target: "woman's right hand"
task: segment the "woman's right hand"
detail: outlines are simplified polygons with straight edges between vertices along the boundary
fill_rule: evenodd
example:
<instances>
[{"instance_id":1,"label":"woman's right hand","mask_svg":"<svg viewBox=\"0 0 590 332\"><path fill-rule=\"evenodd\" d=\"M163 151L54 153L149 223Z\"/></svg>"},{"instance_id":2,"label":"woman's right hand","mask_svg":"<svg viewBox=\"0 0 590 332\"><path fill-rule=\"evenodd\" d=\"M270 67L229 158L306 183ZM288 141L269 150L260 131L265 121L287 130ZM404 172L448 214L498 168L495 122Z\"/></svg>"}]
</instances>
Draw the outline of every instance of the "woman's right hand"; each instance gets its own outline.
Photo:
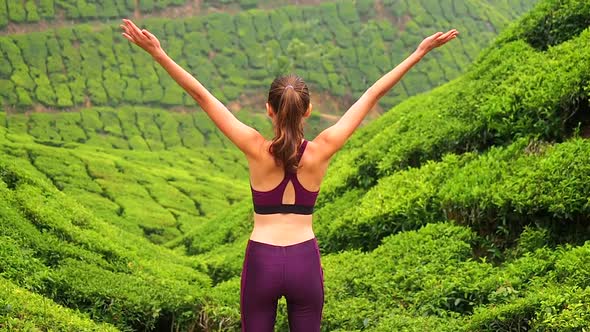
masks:
<instances>
[{"instance_id":1,"label":"woman's right hand","mask_svg":"<svg viewBox=\"0 0 590 332\"><path fill-rule=\"evenodd\" d=\"M441 46L453 39L456 38L459 33L456 29L452 29L445 33L438 32L426 38L422 41L418 47L417 51L425 55L433 49Z\"/></svg>"},{"instance_id":2,"label":"woman's right hand","mask_svg":"<svg viewBox=\"0 0 590 332\"><path fill-rule=\"evenodd\" d=\"M122 34L126 39L139 46L143 49L148 53L154 57L158 56L164 53L159 41L152 33L145 29L141 29L130 20L128 19L123 19L124 25L120 25L124 32Z\"/></svg>"}]
</instances>

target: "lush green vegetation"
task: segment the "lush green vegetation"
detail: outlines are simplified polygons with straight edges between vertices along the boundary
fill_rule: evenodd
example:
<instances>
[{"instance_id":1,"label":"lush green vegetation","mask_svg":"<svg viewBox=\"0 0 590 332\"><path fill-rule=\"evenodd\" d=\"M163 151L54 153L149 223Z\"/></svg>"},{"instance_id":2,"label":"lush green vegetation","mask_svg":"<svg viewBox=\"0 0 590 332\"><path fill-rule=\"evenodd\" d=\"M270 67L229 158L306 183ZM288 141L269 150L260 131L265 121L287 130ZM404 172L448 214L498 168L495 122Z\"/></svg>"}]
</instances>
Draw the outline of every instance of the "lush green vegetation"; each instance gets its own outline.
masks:
<instances>
[{"instance_id":1,"label":"lush green vegetation","mask_svg":"<svg viewBox=\"0 0 590 332\"><path fill-rule=\"evenodd\" d=\"M517 137L532 136L551 141L560 141L571 134L588 109L588 95L587 86L590 75L590 58L585 51L589 33L585 32L542 53L521 39L508 42L498 42L483 55L467 74L425 96L411 98L383 116L382 120L371 123L362 133L351 140L346 153L341 155L334 163L339 172L332 173L324 182L324 197L327 198L354 187L366 189L374 185L378 179L404 168L418 166L428 160L438 160L444 152L482 151L493 145L505 145ZM499 40L509 40L518 29L514 27Z\"/></svg>"},{"instance_id":2,"label":"lush green vegetation","mask_svg":"<svg viewBox=\"0 0 590 332\"><path fill-rule=\"evenodd\" d=\"M115 109L108 107L84 108L79 112L41 113L32 113L29 117L22 114L8 115L6 123L7 128L17 133L25 133L35 138L37 142L55 146L63 146L69 143L77 143L97 146L107 149L116 149L146 151L176 150L205 148L235 150L230 142L215 126L204 112L170 112L160 109L141 107L122 107ZM273 134L270 122L263 114L256 114L250 111L241 111L236 114L239 119L267 135Z\"/></svg>"},{"instance_id":3,"label":"lush green vegetation","mask_svg":"<svg viewBox=\"0 0 590 332\"><path fill-rule=\"evenodd\" d=\"M590 83L589 21L576 19L589 14L584 1L545 1L518 24L512 26L478 58L475 65L463 76L427 94L409 99L362 129L335 159L324 182L313 226L323 253L327 295L323 322L326 331L374 330L441 331L579 331L590 328L587 273L590 256L588 237L590 149L588 140ZM217 247L197 232L188 234L182 243L193 253L201 253L205 263L216 271L213 303L205 305L216 323L226 319L229 311L234 319L227 330L239 327L239 306L229 294L239 289L242 238L232 243L220 239L247 225L249 217L234 214L214 219L215 233L207 233L208 239L219 238ZM579 22L551 32L559 42L547 48L539 47L527 37L533 21L544 22L546 15L558 22ZM287 326L285 302L280 302L279 329Z\"/></svg>"},{"instance_id":4,"label":"lush green vegetation","mask_svg":"<svg viewBox=\"0 0 590 332\"><path fill-rule=\"evenodd\" d=\"M97 324L90 319L72 310L58 305L44 297L17 286L4 278L0 278L0 330L5 331L28 331L41 329L46 330L75 331L119 331L111 325L103 324Z\"/></svg>"},{"instance_id":5,"label":"lush green vegetation","mask_svg":"<svg viewBox=\"0 0 590 332\"><path fill-rule=\"evenodd\" d=\"M475 1L461 2L461 6L424 0L411 6L404 1L384 1L382 10L376 11L374 1L362 0L355 3L348 1L326 2L318 6L289 6L270 11L255 9L233 15L220 13L181 19L150 18L137 22L157 35L170 56L194 74L222 101L241 101L249 95L266 89L276 74L294 70L307 80L316 92L324 91L341 98L357 98L371 84L410 53L426 35L452 26L462 31L464 37L455 44L453 53L449 48L437 51L406 77L400 87L383 99L382 106L391 106L411 95L426 91L458 76L477 54L514 16L531 6L533 0L492 1L483 4ZM1 60L0 65L0 91L5 107L26 110L37 104L58 109L78 108L89 105L112 106L125 105L192 106L196 103L144 52L121 36L118 25L103 25L99 27L83 24L47 31L0 37ZM343 110L322 110L337 114Z\"/></svg>"},{"instance_id":6,"label":"lush green vegetation","mask_svg":"<svg viewBox=\"0 0 590 332\"><path fill-rule=\"evenodd\" d=\"M137 1L131 0L120 1L112 0L84 0L80 1L76 0L40 0L36 1L26 0L0 0L0 28L4 28L9 22L16 23L35 23L42 20L49 21L57 20L62 16L69 20L76 20L83 21L93 19L102 19L117 18L132 15L136 9L141 13L150 13L155 10L160 10L168 7L183 5L190 2L187 0L141 0Z\"/></svg>"},{"instance_id":7,"label":"lush green vegetation","mask_svg":"<svg viewBox=\"0 0 590 332\"><path fill-rule=\"evenodd\" d=\"M17 303L10 300L18 290L15 286L44 296L63 306L82 311L97 322L108 322L124 331L151 329L163 323L185 328L195 324L202 302L203 292L210 286L210 278L205 274L206 268L197 259L186 257L150 243L144 238L123 230L113 223L101 219L78 203L73 195L67 195L57 190L33 164L29 162L18 144L4 143L1 150L0 171L0 255L2 262L0 276L15 284L2 286L2 293L9 295L0 302L0 329L9 328L10 324L20 324L19 319L30 315L29 325L45 324L46 319L58 319L59 315L70 315L71 323L91 325L82 318L36 297L22 298ZM39 308L29 308L27 303L43 303L50 311L46 313Z\"/></svg>"},{"instance_id":8,"label":"lush green vegetation","mask_svg":"<svg viewBox=\"0 0 590 332\"><path fill-rule=\"evenodd\" d=\"M294 1L276 0L257 1L251 0L230 1L226 0L213 0L199 1L200 6L196 5L194 0L125 0L121 1L109 0L0 0L0 29L5 28L8 23L21 24L29 24L44 21L58 21L62 18L78 21L99 20L107 21L114 18L126 17L136 14L154 14L166 9L197 9L197 12L207 12L220 9L236 10L263 7L267 8L289 4Z\"/></svg>"},{"instance_id":9,"label":"lush green vegetation","mask_svg":"<svg viewBox=\"0 0 590 332\"><path fill-rule=\"evenodd\" d=\"M375 121L361 128L331 163L314 216L314 228L322 253L326 293L322 331L582 331L590 329L590 176L590 9L585 0L543 0L533 11L507 29L477 59L464 75L430 92L406 100ZM175 330L236 331L240 330L239 291L244 249L253 222L245 161L199 112L178 113L134 105L115 108L109 103L75 112L0 115L0 330L54 328L58 330ZM451 6L458 13L476 3L448 1L425 7L430 17L448 17ZM376 8L358 0L354 9L362 27L379 26L379 22L366 20ZM502 20L496 8L510 9L514 4L477 3L487 15L485 21ZM247 122L267 133L270 129L264 117L237 112ZM288 330L285 298L280 299L276 330ZM295 10L289 7L273 12L254 11L239 15L267 15L272 26L274 15ZM317 10L345 9L340 3L302 9L311 16ZM404 11L403 2L383 1L385 7ZM14 48L24 44L10 36L0 40ZM207 26L226 16L218 13L200 32L211 33ZM149 63L139 59L127 73ZM449 58L465 50L449 47ZM19 91L39 91L37 84L28 89L21 85ZM25 63L19 70L35 70L35 66ZM219 34L212 38L233 38L231 34ZM28 95L31 107L40 101Z\"/></svg>"},{"instance_id":10,"label":"lush green vegetation","mask_svg":"<svg viewBox=\"0 0 590 332\"><path fill-rule=\"evenodd\" d=\"M208 219L247 196L247 169L241 154L236 148L219 149L223 144L217 132L203 125L212 123L206 120L198 113L178 116L182 120L192 122L183 127L176 124L171 128L175 135L158 129L167 127L167 121L175 121L174 114L164 111L140 109L127 109L116 112L111 109L88 109L81 112L56 114L36 113L29 117L22 115L12 115L7 118L9 132L20 132L28 129L32 136L8 134L7 139L16 142L33 142L6 149L12 154L24 157L61 191L75 198L101 217L132 233L146 236L155 242L161 243L174 239L203 220ZM201 133L192 123L194 117L194 123L205 127ZM205 147L188 149L183 144ZM176 128L184 128L178 136ZM134 150L113 150L113 148Z\"/></svg>"}]
</instances>

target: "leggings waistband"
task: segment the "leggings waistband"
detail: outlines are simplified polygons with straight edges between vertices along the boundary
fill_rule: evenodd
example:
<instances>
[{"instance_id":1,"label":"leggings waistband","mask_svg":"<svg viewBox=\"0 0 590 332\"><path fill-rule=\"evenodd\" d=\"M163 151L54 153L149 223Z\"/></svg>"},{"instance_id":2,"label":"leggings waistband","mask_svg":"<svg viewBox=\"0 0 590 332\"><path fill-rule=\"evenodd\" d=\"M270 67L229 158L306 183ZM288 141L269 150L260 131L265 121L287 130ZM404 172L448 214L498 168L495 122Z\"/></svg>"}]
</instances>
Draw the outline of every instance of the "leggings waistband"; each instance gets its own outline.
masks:
<instances>
[{"instance_id":1,"label":"leggings waistband","mask_svg":"<svg viewBox=\"0 0 590 332\"><path fill-rule=\"evenodd\" d=\"M249 252L263 255L274 256L295 256L303 254L314 253L319 250L316 236L308 240L294 244L283 246L275 245L261 242L249 239L248 242L248 246Z\"/></svg>"}]
</instances>

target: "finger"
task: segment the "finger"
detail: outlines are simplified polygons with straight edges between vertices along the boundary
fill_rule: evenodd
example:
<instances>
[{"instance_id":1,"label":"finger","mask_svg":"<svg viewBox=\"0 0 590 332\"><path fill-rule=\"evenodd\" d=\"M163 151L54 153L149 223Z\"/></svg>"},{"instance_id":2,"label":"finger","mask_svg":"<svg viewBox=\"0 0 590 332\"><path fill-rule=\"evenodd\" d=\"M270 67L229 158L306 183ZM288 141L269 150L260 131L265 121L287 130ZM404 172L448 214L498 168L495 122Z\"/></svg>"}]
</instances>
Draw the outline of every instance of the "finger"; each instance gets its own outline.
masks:
<instances>
[{"instance_id":1,"label":"finger","mask_svg":"<svg viewBox=\"0 0 590 332\"><path fill-rule=\"evenodd\" d=\"M446 42L456 37L456 35L457 34L453 33L445 37L444 40Z\"/></svg>"},{"instance_id":2,"label":"finger","mask_svg":"<svg viewBox=\"0 0 590 332\"><path fill-rule=\"evenodd\" d=\"M125 19L124 18L124 23L125 21L128 27L129 27L132 34L137 37L142 34L140 30L131 20Z\"/></svg>"},{"instance_id":3,"label":"finger","mask_svg":"<svg viewBox=\"0 0 590 332\"><path fill-rule=\"evenodd\" d=\"M451 30L447 32L438 37L438 39L442 40L446 40L453 32L453 30Z\"/></svg>"},{"instance_id":4,"label":"finger","mask_svg":"<svg viewBox=\"0 0 590 332\"><path fill-rule=\"evenodd\" d=\"M134 38L136 38L136 34L133 28L129 23L125 22L125 32L130 36Z\"/></svg>"},{"instance_id":5,"label":"finger","mask_svg":"<svg viewBox=\"0 0 590 332\"><path fill-rule=\"evenodd\" d=\"M450 34L450 35L445 36L441 36L437 41L442 44L441 45L446 43L452 39L454 38L454 34Z\"/></svg>"},{"instance_id":6,"label":"finger","mask_svg":"<svg viewBox=\"0 0 590 332\"><path fill-rule=\"evenodd\" d=\"M149 31L147 30L145 30L146 32L149 36L151 41L158 42L159 44L159 42L156 36Z\"/></svg>"},{"instance_id":7,"label":"finger","mask_svg":"<svg viewBox=\"0 0 590 332\"><path fill-rule=\"evenodd\" d=\"M127 26L123 25L120 25L121 28L128 34L129 34L129 28L128 30Z\"/></svg>"},{"instance_id":8,"label":"finger","mask_svg":"<svg viewBox=\"0 0 590 332\"><path fill-rule=\"evenodd\" d=\"M458 31L454 31L453 35L452 33L451 36L450 35L449 40L453 39L457 37L459 33Z\"/></svg>"},{"instance_id":9,"label":"finger","mask_svg":"<svg viewBox=\"0 0 590 332\"><path fill-rule=\"evenodd\" d=\"M141 31L144 36L147 36L145 37L151 40L152 39L151 35L152 37L151 33L149 33L146 29L142 29Z\"/></svg>"},{"instance_id":10,"label":"finger","mask_svg":"<svg viewBox=\"0 0 590 332\"><path fill-rule=\"evenodd\" d=\"M123 36L130 41L134 43L135 43L134 39L129 35L126 33L122 33Z\"/></svg>"},{"instance_id":11,"label":"finger","mask_svg":"<svg viewBox=\"0 0 590 332\"><path fill-rule=\"evenodd\" d=\"M132 28L136 33L141 34L141 30L136 24L129 20L129 22Z\"/></svg>"},{"instance_id":12,"label":"finger","mask_svg":"<svg viewBox=\"0 0 590 332\"><path fill-rule=\"evenodd\" d=\"M443 33L442 32L438 32L434 34L431 36L431 38L436 39L440 37Z\"/></svg>"}]
</instances>

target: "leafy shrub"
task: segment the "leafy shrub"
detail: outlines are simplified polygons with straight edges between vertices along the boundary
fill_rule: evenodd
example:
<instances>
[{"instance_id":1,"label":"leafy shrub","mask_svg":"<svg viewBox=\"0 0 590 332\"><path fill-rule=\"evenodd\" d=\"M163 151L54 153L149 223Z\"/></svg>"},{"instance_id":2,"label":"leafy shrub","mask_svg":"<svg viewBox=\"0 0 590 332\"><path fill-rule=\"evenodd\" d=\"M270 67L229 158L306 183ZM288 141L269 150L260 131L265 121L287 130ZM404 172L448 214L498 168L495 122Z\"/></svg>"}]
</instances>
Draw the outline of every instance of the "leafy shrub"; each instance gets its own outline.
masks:
<instances>
[{"instance_id":1,"label":"leafy shrub","mask_svg":"<svg viewBox=\"0 0 590 332\"><path fill-rule=\"evenodd\" d=\"M541 2L539 6L523 17L522 21L508 32L502 36L498 42L504 42L518 38L523 38L534 47L541 50L546 50L550 47L560 44L578 35L590 25L590 5L587 1L579 0L560 1L552 0Z\"/></svg>"},{"instance_id":2,"label":"leafy shrub","mask_svg":"<svg viewBox=\"0 0 590 332\"><path fill-rule=\"evenodd\" d=\"M0 329L11 330L35 330L42 329L47 330L51 329L58 330L97 331L120 331L110 324L93 322L88 316L67 308L65 308L44 297L28 291L15 285L10 281L0 277L0 320Z\"/></svg>"}]
</instances>

